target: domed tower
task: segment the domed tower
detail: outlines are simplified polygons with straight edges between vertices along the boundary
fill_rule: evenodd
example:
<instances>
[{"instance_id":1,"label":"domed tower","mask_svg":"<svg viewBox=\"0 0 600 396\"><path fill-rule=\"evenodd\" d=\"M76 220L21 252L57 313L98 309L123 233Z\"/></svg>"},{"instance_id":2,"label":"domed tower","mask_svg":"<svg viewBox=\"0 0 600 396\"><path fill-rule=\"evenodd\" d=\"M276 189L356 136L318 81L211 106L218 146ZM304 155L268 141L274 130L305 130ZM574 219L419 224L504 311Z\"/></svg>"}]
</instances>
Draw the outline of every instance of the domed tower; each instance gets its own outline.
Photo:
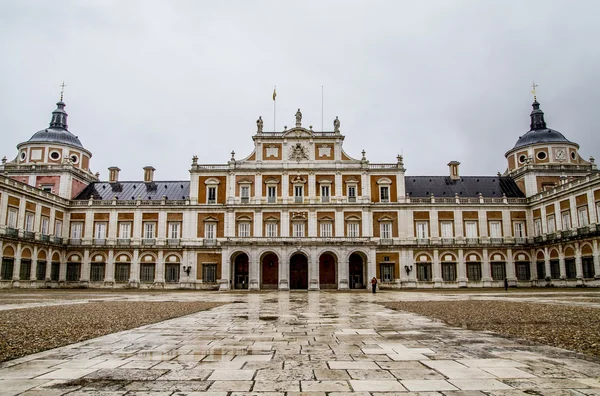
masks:
<instances>
[{"instance_id":1,"label":"domed tower","mask_svg":"<svg viewBox=\"0 0 600 396\"><path fill-rule=\"evenodd\" d=\"M12 161L8 162L4 159L0 168L6 176L68 199L73 198L89 184L99 179L90 172L89 163L92 156L91 152L84 148L78 137L74 135L68 130L67 119L68 115L65 110L65 105L61 97L57 104L57 108L53 111L49 127L36 132L30 139L17 145L18 153L16 158Z\"/></svg>"},{"instance_id":2,"label":"domed tower","mask_svg":"<svg viewBox=\"0 0 600 396\"><path fill-rule=\"evenodd\" d=\"M540 104L534 96L533 109L530 116L531 120L530 130L519 138L514 147L505 154L508 164L507 175L512 177L520 188L528 197L554 187L559 184L561 180L584 176L596 170L596 165L581 158L579 154L579 144L568 140L562 133L547 127L544 117L544 113L540 108Z\"/></svg>"}]
</instances>

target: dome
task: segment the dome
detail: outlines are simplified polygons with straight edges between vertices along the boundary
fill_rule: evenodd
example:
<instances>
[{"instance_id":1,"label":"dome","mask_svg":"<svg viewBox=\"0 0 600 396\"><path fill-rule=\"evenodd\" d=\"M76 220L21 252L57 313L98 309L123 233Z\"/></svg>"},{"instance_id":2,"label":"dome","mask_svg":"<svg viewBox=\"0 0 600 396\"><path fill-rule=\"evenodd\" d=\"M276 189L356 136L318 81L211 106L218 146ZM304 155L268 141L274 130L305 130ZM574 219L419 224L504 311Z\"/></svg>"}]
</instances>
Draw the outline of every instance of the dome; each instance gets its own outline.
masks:
<instances>
[{"instance_id":1,"label":"dome","mask_svg":"<svg viewBox=\"0 0 600 396\"><path fill-rule=\"evenodd\" d=\"M547 128L545 129L531 130L519 138L515 145L513 148L514 149L526 146L543 143L562 143L575 144L564 137L561 133L557 131L552 129Z\"/></svg>"},{"instance_id":2,"label":"dome","mask_svg":"<svg viewBox=\"0 0 600 396\"><path fill-rule=\"evenodd\" d=\"M26 142L29 143L46 143L63 144L73 146L80 148L84 148L78 137L74 135L70 132L64 129L51 127L51 128L44 129L37 132Z\"/></svg>"}]
</instances>

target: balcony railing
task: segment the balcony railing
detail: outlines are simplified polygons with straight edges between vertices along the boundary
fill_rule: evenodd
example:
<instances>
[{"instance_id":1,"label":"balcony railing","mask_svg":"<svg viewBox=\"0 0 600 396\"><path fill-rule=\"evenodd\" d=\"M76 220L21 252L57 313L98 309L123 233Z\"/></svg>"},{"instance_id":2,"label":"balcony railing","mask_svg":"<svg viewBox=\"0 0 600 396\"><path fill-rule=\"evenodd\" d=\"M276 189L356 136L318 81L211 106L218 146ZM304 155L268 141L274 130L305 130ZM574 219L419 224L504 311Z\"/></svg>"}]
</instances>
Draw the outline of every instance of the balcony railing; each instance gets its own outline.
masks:
<instances>
[{"instance_id":1,"label":"balcony railing","mask_svg":"<svg viewBox=\"0 0 600 396\"><path fill-rule=\"evenodd\" d=\"M303 203L303 197L299 196L295 196L294 199L294 203Z\"/></svg>"},{"instance_id":2,"label":"balcony railing","mask_svg":"<svg viewBox=\"0 0 600 396\"><path fill-rule=\"evenodd\" d=\"M475 245L479 243L479 238L475 237L467 237L466 240L466 244L471 245Z\"/></svg>"},{"instance_id":3,"label":"balcony railing","mask_svg":"<svg viewBox=\"0 0 600 396\"><path fill-rule=\"evenodd\" d=\"M269 196L267 202L270 203L276 203L277 197L273 196Z\"/></svg>"},{"instance_id":4,"label":"balcony railing","mask_svg":"<svg viewBox=\"0 0 600 396\"><path fill-rule=\"evenodd\" d=\"M215 204L216 202L216 200L214 199L208 199L207 202L209 204Z\"/></svg>"},{"instance_id":5,"label":"balcony railing","mask_svg":"<svg viewBox=\"0 0 600 396\"><path fill-rule=\"evenodd\" d=\"M393 239L389 238L381 238L380 240L380 244L383 245L392 245L393 243Z\"/></svg>"},{"instance_id":6,"label":"balcony railing","mask_svg":"<svg viewBox=\"0 0 600 396\"><path fill-rule=\"evenodd\" d=\"M117 245L122 246L129 246L131 242L131 239L127 238L118 238L117 241Z\"/></svg>"},{"instance_id":7,"label":"balcony railing","mask_svg":"<svg viewBox=\"0 0 600 396\"><path fill-rule=\"evenodd\" d=\"M521 245L526 244L527 240L525 237L515 237L514 240L515 240L515 244L517 244Z\"/></svg>"},{"instance_id":8,"label":"balcony railing","mask_svg":"<svg viewBox=\"0 0 600 396\"><path fill-rule=\"evenodd\" d=\"M96 238L93 240L93 244L96 245L105 245L106 243L106 239L102 238Z\"/></svg>"},{"instance_id":9,"label":"balcony railing","mask_svg":"<svg viewBox=\"0 0 600 396\"><path fill-rule=\"evenodd\" d=\"M48 242L50 241L50 237L51 236L42 234L41 236L40 234L40 241L43 242Z\"/></svg>"},{"instance_id":10,"label":"balcony railing","mask_svg":"<svg viewBox=\"0 0 600 396\"><path fill-rule=\"evenodd\" d=\"M10 237L14 237L14 238L18 237L19 233L18 229L9 227L7 228L6 229L6 235Z\"/></svg>"},{"instance_id":11,"label":"balcony railing","mask_svg":"<svg viewBox=\"0 0 600 396\"><path fill-rule=\"evenodd\" d=\"M561 238L568 238L572 237L576 235L576 231L574 230L565 230L561 231Z\"/></svg>"},{"instance_id":12,"label":"balcony railing","mask_svg":"<svg viewBox=\"0 0 600 396\"><path fill-rule=\"evenodd\" d=\"M490 239L490 243L494 245L500 245L504 242L502 237L491 237Z\"/></svg>"},{"instance_id":13,"label":"balcony railing","mask_svg":"<svg viewBox=\"0 0 600 396\"><path fill-rule=\"evenodd\" d=\"M35 239L35 233L30 231L24 231L23 234L23 238L26 239L32 240Z\"/></svg>"},{"instance_id":14,"label":"balcony railing","mask_svg":"<svg viewBox=\"0 0 600 396\"><path fill-rule=\"evenodd\" d=\"M543 236L539 235L534 237L534 243L540 243L544 241L544 240Z\"/></svg>"},{"instance_id":15,"label":"balcony railing","mask_svg":"<svg viewBox=\"0 0 600 396\"><path fill-rule=\"evenodd\" d=\"M69 244L72 245L81 245L82 242L80 238L70 238L69 240Z\"/></svg>"},{"instance_id":16,"label":"balcony railing","mask_svg":"<svg viewBox=\"0 0 600 396\"><path fill-rule=\"evenodd\" d=\"M417 238L416 242L417 242L418 245L428 245L430 243L430 239L428 238Z\"/></svg>"},{"instance_id":17,"label":"balcony railing","mask_svg":"<svg viewBox=\"0 0 600 396\"><path fill-rule=\"evenodd\" d=\"M443 245L450 245L454 244L454 238L442 238L442 240L441 241Z\"/></svg>"},{"instance_id":18,"label":"balcony railing","mask_svg":"<svg viewBox=\"0 0 600 396\"><path fill-rule=\"evenodd\" d=\"M330 197L328 196L322 196L321 198L321 202L324 203L329 203L330 201Z\"/></svg>"},{"instance_id":19,"label":"balcony railing","mask_svg":"<svg viewBox=\"0 0 600 396\"><path fill-rule=\"evenodd\" d=\"M217 240L215 239L204 239L203 241L203 245L206 246L216 246L217 244Z\"/></svg>"},{"instance_id":20,"label":"balcony railing","mask_svg":"<svg viewBox=\"0 0 600 396\"><path fill-rule=\"evenodd\" d=\"M241 197L241 203L245 204L249 203L249 197Z\"/></svg>"},{"instance_id":21,"label":"balcony railing","mask_svg":"<svg viewBox=\"0 0 600 396\"><path fill-rule=\"evenodd\" d=\"M155 245L156 243L156 239L154 238L146 238L142 239L142 244L145 245Z\"/></svg>"},{"instance_id":22,"label":"balcony railing","mask_svg":"<svg viewBox=\"0 0 600 396\"><path fill-rule=\"evenodd\" d=\"M356 201L356 197L354 196L349 196L348 198L348 202L351 203L355 203Z\"/></svg>"},{"instance_id":23,"label":"balcony railing","mask_svg":"<svg viewBox=\"0 0 600 396\"><path fill-rule=\"evenodd\" d=\"M63 242L63 238L61 237L54 236L53 239L53 243L57 244L61 244L62 246Z\"/></svg>"},{"instance_id":24,"label":"balcony railing","mask_svg":"<svg viewBox=\"0 0 600 396\"><path fill-rule=\"evenodd\" d=\"M181 242L181 240L179 239L168 239L167 241L167 245L170 246L179 246Z\"/></svg>"}]
</instances>

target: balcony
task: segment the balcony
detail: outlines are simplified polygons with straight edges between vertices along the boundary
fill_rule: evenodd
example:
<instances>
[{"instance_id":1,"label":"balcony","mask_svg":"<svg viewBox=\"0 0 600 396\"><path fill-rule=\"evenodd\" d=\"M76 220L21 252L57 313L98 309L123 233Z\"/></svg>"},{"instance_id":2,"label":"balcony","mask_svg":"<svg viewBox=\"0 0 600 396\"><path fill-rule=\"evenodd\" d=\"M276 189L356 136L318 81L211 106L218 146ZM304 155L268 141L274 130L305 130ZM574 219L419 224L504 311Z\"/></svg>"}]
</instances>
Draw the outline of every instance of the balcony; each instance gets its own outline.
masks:
<instances>
[{"instance_id":1,"label":"balcony","mask_svg":"<svg viewBox=\"0 0 600 396\"><path fill-rule=\"evenodd\" d=\"M277 197L273 196L269 196L267 202L270 203L276 203Z\"/></svg>"},{"instance_id":2,"label":"balcony","mask_svg":"<svg viewBox=\"0 0 600 396\"><path fill-rule=\"evenodd\" d=\"M441 239L442 246L443 245L453 245L454 243L454 238L451 238L445 237Z\"/></svg>"},{"instance_id":3,"label":"balcony","mask_svg":"<svg viewBox=\"0 0 600 396\"><path fill-rule=\"evenodd\" d=\"M155 245L156 243L156 239L154 238L146 238L142 239L142 245L147 245L145 246L151 245Z\"/></svg>"},{"instance_id":4,"label":"balcony","mask_svg":"<svg viewBox=\"0 0 600 396\"><path fill-rule=\"evenodd\" d=\"M30 231L24 231L23 234L23 238L26 239L32 240L35 239L35 233Z\"/></svg>"},{"instance_id":5,"label":"balcony","mask_svg":"<svg viewBox=\"0 0 600 396\"><path fill-rule=\"evenodd\" d=\"M62 245L63 243L63 238L61 237L54 236L53 239L53 243L56 244Z\"/></svg>"},{"instance_id":6,"label":"balcony","mask_svg":"<svg viewBox=\"0 0 600 396\"><path fill-rule=\"evenodd\" d=\"M294 199L294 203L303 203L303 197L301 196L295 196Z\"/></svg>"},{"instance_id":7,"label":"balcony","mask_svg":"<svg viewBox=\"0 0 600 396\"><path fill-rule=\"evenodd\" d=\"M467 237L466 240L466 244L469 245L477 245L479 242L479 238L475 237Z\"/></svg>"},{"instance_id":8,"label":"balcony","mask_svg":"<svg viewBox=\"0 0 600 396\"><path fill-rule=\"evenodd\" d=\"M117 239L117 245L122 246L129 246L131 243L131 239L127 238L121 238Z\"/></svg>"},{"instance_id":9,"label":"balcony","mask_svg":"<svg viewBox=\"0 0 600 396\"><path fill-rule=\"evenodd\" d=\"M519 245L523 245L527 243L527 239L524 237L516 237L514 238L515 244Z\"/></svg>"},{"instance_id":10,"label":"balcony","mask_svg":"<svg viewBox=\"0 0 600 396\"><path fill-rule=\"evenodd\" d=\"M379 242L380 242L380 245L392 245L393 243L393 239L389 238L381 238Z\"/></svg>"},{"instance_id":11,"label":"balcony","mask_svg":"<svg viewBox=\"0 0 600 396\"><path fill-rule=\"evenodd\" d=\"M428 238L416 238L418 239L416 241L418 245L429 245L430 243L430 239Z\"/></svg>"},{"instance_id":12,"label":"balcony","mask_svg":"<svg viewBox=\"0 0 600 396\"><path fill-rule=\"evenodd\" d=\"M43 242L48 242L50 241L50 237L51 236L42 234L41 236L40 234L40 241Z\"/></svg>"},{"instance_id":13,"label":"balcony","mask_svg":"<svg viewBox=\"0 0 600 396\"><path fill-rule=\"evenodd\" d=\"M217 244L217 240L215 239L204 239L203 241L203 245L206 246L216 246Z\"/></svg>"},{"instance_id":14,"label":"balcony","mask_svg":"<svg viewBox=\"0 0 600 396\"><path fill-rule=\"evenodd\" d=\"M588 235L590 232L589 226L581 226L583 227L579 227L577 230L578 235Z\"/></svg>"},{"instance_id":15,"label":"balcony","mask_svg":"<svg viewBox=\"0 0 600 396\"><path fill-rule=\"evenodd\" d=\"M82 243L81 239L79 238L70 238L69 240L69 244L72 245L81 245Z\"/></svg>"},{"instance_id":16,"label":"balcony","mask_svg":"<svg viewBox=\"0 0 600 396\"><path fill-rule=\"evenodd\" d=\"M249 202L249 197L241 197L241 203L244 204L248 204Z\"/></svg>"},{"instance_id":17,"label":"balcony","mask_svg":"<svg viewBox=\"0 0 600 396\"><path fill-rule=\"evenodd\" d=\"M546 236L546 240L549 241L553 241L557 239L557 234L555 233L548 233Z\"/></svg>"},{"instance_id":18,"label":"balcony","mask_svg":"<svg viewBox=\"0 0 600 396\"><path fill-rule=\"evenodd\" d=\"M95 245L99 245L101 246L106 244L106 239L102 238L96 238L93 240L93 244Z\"/></svg>"},{"instance_id":19,"label":"balcony","mask_svg":"<svg viewBox=\"0 0 600 396\"><path fill-rule=\"evenodd\" d=\"M501 237L491 237L490 240L490 244L496 245L500 245L503 244L503 238Z\"/></svg>"},{"instance_id":20,"label":"balcony","mask_svg":"<svg viewBox=\"0 0 600 396\"><path fill-rule=\"evenodd\" d=\"M349 196L348 198L348 202L351 203L355 203L356 201L356 197L354 196Z\"/></svg>"},{"instance_id":21,"label":"balcony","mask_svg":"<svg viewBox=\"0 0 600 396\"><path fill-rule=\"evenodd\" d=\"M167 239L167 245L170 246L180 246L181 242L181 240L179 239Z\"/></svg>"},{"instance_id":22,"label":"balcony","mask_svg":"<svg viewBox=\"0 0 600 396\"><path fill-rule=\"evenodd\" d=\"M574 230L565 230L561 231L561 238L570 238L576 236L576 233L578 233Z\"/></svg>"},{"instance_id":23,"label":"balcony","mask_svg":"<svg viewBox=\"0 0 600 396\"><path fill-rule=\"evenodd\" d=\"M542 243L544 241L543 236L535 236L533 240L534 240L534 243Z\"/></svg>"},{"instance_id":24,"label":"balcony","mask_svg":"<svg viewBox=\"0 0 600 396\"><path fill-rule=\"evenodd\" d=\"M6 234L8 237L12 237L17 238L19 234L19 233L18 229L10 227L7 227L6 230Z\"/></svg>"},{"instance_id":25,"label":"balcony","mask_svg":"<svg viewBox=\"0 0 600 396\"><path fill-rule=\"evenodd\" d=\"M329 203L330 201L330 197L328 196L321 196L321 202L324 203Z\"/></svg>"},{"instance_id":26,"label":"balcony","mask_svg":"<svg viewBox=\"0 0 600 396\"><path fill-rule=\"evenodd\" d=\"M207 204L216 204L216 200L214 199L208 199L207 202Z\"/></svg>"}]
</instances>

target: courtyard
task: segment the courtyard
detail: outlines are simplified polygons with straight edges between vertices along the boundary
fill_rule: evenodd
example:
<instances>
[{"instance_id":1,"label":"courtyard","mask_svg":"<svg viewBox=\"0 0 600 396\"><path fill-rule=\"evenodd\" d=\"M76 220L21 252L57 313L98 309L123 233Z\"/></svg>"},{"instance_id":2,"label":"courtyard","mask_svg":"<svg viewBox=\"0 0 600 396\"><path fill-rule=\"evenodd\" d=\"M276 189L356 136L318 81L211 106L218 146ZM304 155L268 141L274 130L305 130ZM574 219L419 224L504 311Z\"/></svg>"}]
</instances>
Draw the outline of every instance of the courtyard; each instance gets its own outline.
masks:
<instances>
[{"instance_id":1,"label":"courtyard","mask_svg":"<svg viewBox=\"0 0 600 396\"><path fill-rule=\"evenodd\" d=\"M191 292L187 291L157 292L85 290L12 290L0 293L0 314L3 338L2 351L30 343L45 351L30 354L26 348L0 364L0 394L5 395L291 395L445 395L600 395L600 361L598 357L600 293L594 289L509 289L508 290L383 291L373 295L365 291L343 292ZM44 345L47 337L56 343Z\"/></svg>"}]
</instances>

